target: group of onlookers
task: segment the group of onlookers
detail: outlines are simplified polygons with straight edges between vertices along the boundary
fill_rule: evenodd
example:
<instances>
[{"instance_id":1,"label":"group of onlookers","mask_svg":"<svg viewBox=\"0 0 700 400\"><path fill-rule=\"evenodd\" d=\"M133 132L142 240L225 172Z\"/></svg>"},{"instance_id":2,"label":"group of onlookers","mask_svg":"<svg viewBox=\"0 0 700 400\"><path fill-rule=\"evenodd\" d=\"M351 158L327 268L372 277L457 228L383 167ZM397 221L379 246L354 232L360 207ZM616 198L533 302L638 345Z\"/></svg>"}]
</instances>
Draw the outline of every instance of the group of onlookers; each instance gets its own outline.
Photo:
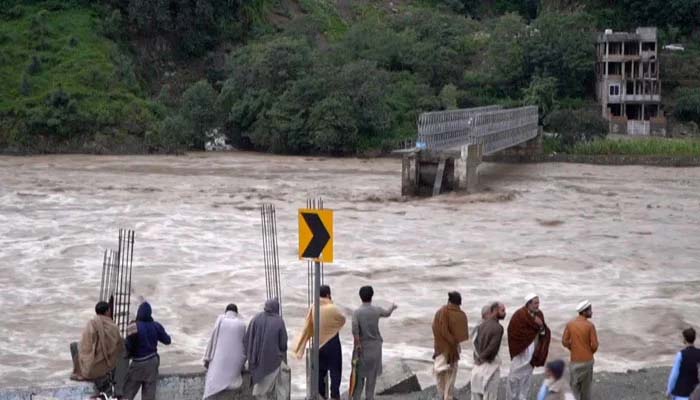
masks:
<instances>
[{"instance_id":1,"label":"group of onlookers","mask_svg":"<svg viewBox=\"0 0 700 400\"><path fill-rule=\"evenodd\" d=\"M463 343L472 338L474 366L471 371L470 386L472 400L497 400L501 365L499 352L505 331L511 363L506 382L506 400L529 400L534 367L545 366L545 380L537 394L537 400L591 400L594 356L598 348L598 337L592 321L592 304L584 300L576 306L578 316L567 323L562 336L562 345L570 351L569 379L564 378L566 363L561 360L547 362L551 333L540 307L540 298L533 293L525 297L524 304L512 315L506 330L500 323L506 318L506 306L500 302L493 302L482 307L482 321L470 332L466 313L461 309L462 301L460 292L448 292L448 302L435 313L432 325L434 341L433 366L440 400L453 400ZM269 299L262 311L247 324L239 315L236 304L228 304L224 314L217 318L203 360L207 371L203 398L208 399L223 391L237 389L243 384L241 373L246 363L251 375L254 396L267 396L274 392L275 398L289 398L288 387L279 383L285 366L288 336L277 299ZM125 352L131 360L120 396L130 400L141 390L142 400L154 400L158 377L159 357L157 351L158 342L168 345L172 342L162 325L153 320L150 303L144 302L138 308L136 320L129 324L125 341L112 320L108 302L98 302L95 308L96 316L87 324L79 343L71 343L74 365L73 379L93 380L99 391L107 392L114 383L113 370ZM372 286L365 286L358 290L362 305L352 313L353 350L350 395L353 400L373 399L377 378L382 372L382 339L378 320L392 315L397 305L385 309L372 304L374 293ZM323 285L320 290L319 379L318 397L339 399L343 364L340 334L347 318L333 302L330 286ZM682 331L685 348L677 354L668 382L666 394L672 400L700 400L699 376L700 350L694 347L696 333L691 327ZM297 358L302 358L314 333L315 317L311 307L292 351Z\"/></svg>"}]
</instances>

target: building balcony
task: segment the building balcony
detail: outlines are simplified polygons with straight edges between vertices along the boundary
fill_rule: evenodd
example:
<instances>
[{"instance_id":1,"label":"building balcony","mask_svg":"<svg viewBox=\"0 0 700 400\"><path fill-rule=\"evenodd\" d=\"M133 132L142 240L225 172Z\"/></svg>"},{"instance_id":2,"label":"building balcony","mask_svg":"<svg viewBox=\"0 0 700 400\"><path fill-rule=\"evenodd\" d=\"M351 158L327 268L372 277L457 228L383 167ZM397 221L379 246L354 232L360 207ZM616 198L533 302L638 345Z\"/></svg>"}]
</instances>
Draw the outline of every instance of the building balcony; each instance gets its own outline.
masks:
<instances>
[{"instance_id":1,"label":"building balcony","mask_svg":"<svg viewBox=\"0 0 700 400\"><path fill-rule=\"evenodd\" d=\"M609 102L660 102L662 97L658 94L650 95L652 94L623 94L618 96L609 96Z\"/></svg>"},{"instance_id":2,"label":"building balcony","mask_svg":"<svg viewBox=\"0 0 700 400\"><path fill-rule=\"evenodd\" d=\"M637 61L641 60L641 59L640 55L635 55L615 54L612 54L608 55L603 55L600 61L607 62L620 62L633 61Z\"/></svg>"}]
</instances>

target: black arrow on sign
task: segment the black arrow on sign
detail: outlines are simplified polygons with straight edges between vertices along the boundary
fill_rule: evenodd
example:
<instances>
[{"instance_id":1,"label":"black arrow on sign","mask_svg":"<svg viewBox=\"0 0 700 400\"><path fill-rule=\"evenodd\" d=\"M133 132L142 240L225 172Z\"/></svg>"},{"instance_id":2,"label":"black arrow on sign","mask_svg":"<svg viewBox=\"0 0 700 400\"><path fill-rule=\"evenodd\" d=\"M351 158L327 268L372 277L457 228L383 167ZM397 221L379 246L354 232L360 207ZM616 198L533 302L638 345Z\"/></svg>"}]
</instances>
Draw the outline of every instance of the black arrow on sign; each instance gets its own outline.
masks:
<instances>
[{"instance_id":1,"label":"black arrow on sign","mask_svg":"<svg viewBox=\"0 0 700 400\"><path fill-rule=\"evenodd\" d=\"M330 239L330 235L323 223L318 214L308 213L302 213L302 215L313 236L307 247L302 254L302 258L316 258L320 257L323 250Z\"/></svg>"}]
</instances>

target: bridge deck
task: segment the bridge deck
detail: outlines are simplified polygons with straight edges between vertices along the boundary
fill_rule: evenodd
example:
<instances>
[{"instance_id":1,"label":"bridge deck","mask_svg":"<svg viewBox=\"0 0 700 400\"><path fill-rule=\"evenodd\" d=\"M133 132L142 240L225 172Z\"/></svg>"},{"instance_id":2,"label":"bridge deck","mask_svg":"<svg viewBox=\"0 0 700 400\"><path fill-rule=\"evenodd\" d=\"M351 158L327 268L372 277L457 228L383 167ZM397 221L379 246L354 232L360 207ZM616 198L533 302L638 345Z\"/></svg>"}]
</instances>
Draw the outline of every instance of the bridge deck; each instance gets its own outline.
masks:
<instances>
[{"instance_id":1,"label":"bridge deck","mask_svg":"<svg viewBox=\"0 0 700 400\"><path fill-rule=\"evenodd\" d=\"M492 154L505 149L525 142L535 137L538 132L538 112L537 107L531 106L509 109L501 109L499 105L466 109L425 113L419 116L417 146L433 150L455 150L469 144L482 144L484 154Z\"/></svg>"}]
</instances>

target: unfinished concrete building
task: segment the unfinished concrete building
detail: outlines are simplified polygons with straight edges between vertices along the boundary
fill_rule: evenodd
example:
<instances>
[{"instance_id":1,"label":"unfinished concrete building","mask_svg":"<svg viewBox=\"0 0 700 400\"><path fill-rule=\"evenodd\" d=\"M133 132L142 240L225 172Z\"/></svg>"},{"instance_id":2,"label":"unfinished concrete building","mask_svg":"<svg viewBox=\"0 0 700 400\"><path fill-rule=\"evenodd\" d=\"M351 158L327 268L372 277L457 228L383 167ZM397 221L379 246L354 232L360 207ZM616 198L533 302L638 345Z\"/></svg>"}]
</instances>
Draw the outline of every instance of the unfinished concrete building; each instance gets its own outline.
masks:
<instances>
[{"instance_id":1,"label":"unfinished concrete building","mask_svg":"<svg viewBox=\"0 0 700 400\"><path fill-rule=\"evenodd\" d=\"M602 109L602 114L610 122L610 133L622 134L666 136L666 121L661 108L661 82L659 78L659 69L657 28L637 28L635 33L606 31L598 35L596 46L597 61L595 66L596 72L596 95Z\"/></svg>"}]
</instances>

